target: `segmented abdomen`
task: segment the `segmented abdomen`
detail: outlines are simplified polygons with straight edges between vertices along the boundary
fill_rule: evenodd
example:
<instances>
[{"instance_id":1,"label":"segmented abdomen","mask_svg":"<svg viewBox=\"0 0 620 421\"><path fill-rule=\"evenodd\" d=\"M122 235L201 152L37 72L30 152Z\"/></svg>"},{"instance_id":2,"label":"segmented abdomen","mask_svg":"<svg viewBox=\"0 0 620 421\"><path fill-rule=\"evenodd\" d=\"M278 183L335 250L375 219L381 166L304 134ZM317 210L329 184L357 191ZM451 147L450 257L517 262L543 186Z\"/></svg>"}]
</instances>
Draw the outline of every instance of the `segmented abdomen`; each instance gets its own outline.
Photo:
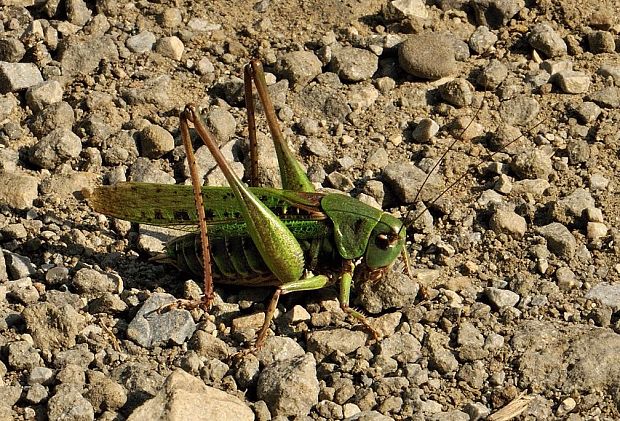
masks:
<instances>
[{"instance_id":1,"label":"segmented abdomen","mask_svg":"<svg viewBox=\"0 0 620 421\"><path fill-rule=\"evenodd\" d=\"M209 243L211 254L211 265L214 282L222 284L229 284L249 286L258 286L281 285L280 281L271 273L250 237L241 236L212 238L209 234ZM180 270L199 276L203 276L202 259L202 251L200 241L200 237L196 232L172 240L166 245L167 255ZM304 252L305 261L308 269L327 268L333 269L337 267L338 261L337 251L333 243L331 234L319 238L298 240Z\"/></svg>"}]
</instances>

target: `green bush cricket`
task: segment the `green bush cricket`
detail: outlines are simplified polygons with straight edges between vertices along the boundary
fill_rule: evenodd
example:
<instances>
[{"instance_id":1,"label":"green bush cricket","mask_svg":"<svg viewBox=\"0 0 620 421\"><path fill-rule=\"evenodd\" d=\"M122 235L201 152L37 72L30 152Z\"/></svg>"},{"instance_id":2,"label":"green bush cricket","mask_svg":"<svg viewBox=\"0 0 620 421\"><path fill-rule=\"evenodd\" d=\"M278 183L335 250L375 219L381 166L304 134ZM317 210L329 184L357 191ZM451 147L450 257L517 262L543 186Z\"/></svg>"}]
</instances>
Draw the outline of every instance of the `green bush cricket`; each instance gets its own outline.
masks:
<instances>
[{"instance_id":1,"label":"green bush cricket","mask_svg":"<svg viewBox=\"0 0 620 421\"><path fill-rule=\"evenodd\" d=\"M102 214L134 222L166 226L199 224L200 236L193 233L174 239L166 245L168 257L180 268L204 276L205 308L209 308L213 295L213 282L244 286L275 286L276 290L266 312L265 321L257 337L256 348L263 344L281 294L297 291L317 290L337 281L340 287L339 300L343 310L362 322L377 336L360 313L349 307L350 292L355 270L377 280L401 253L405 258L406 227L398 218L343 194L315 192L312 184L289 148L280 130L271 101L268 95L262 67L258 61L253 61L245 67L245 91L248 114L251 160L249 188L235 175L197 111L189 104L181 114L181 132L192 173L192 186L168 185L141 183L120 183L114 186L103 186L95 189L89 201L93 209ZM253 80L263 106L275 146L280 169L283 190L257 186L257 155L252 90ZM199 136L207 146L224 174L230 187L202 187L195 170L188 123L192 123ZM317 275L306 275L307 271L321 273Z\"/></svg>"}]
</instances>

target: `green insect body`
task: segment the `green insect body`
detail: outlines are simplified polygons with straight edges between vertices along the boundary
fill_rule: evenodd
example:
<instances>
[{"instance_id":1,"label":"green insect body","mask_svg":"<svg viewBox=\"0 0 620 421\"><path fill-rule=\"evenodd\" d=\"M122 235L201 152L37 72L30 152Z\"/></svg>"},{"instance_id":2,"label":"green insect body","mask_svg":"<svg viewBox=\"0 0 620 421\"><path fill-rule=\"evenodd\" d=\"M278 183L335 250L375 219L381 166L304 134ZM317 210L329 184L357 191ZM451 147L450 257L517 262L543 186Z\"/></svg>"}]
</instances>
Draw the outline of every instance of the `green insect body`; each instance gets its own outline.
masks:
<instances>
[{"instance_id":1,"label":"green insect body","mask_svg":"<svg viewBox=\"0 0 620 421\"><path fill-rule=\"evenodd\" d=\"M181 115L181 132L192 174L192 186L184 186L132 183L101 187L95 190L90 200L91 206L100 213L134 222L170 226L200 226L200 235L193 233L172 241L167 246L168 257L180 267L199 274L202 267L205 283L205 308L211 305L213 280L222 283L251 286L273 285L277 289L267 309L265 320L255 346L260 347L264 341L280 295L291 292L320 289L335 281L339 281L340 291L339 299L342 309L363 323L378 337L362 315L348 306L355 267L375 279L404 252L406 229L399 219L345 195L317 193L282 136L267 89L261 64L254 61L245 67L246 101L250 138L251 164L250 185L257 186L257 159L254 114L251 83L254 82L265 112L276 150L284 189L248 187L235 175L195 108L188 105ZM207 146L231 187L200 187L191 145L188 122L193 123L195 130ZM310 276L308 270L319 274Z\"/></svg>"},{"instance_id":2,"label":"green insect body","mask_svg":"<svg viewBox=\"0 0 620 421\"><path fill-rule=\"evenodd\" d=\"M339 272L342 259L354 260L363 257L369 269L378 269L389 265L400 254L400 247L386 247L381 244L382 234L399 233L400 244L404 244L405 239L401 221L382 211L340 194L308 193L269 188L249 187L250 191L282 220L285 225L299 242L304 253L305 269L316 271ZM201 187L206 210L208 231L215 281L219 283L249 286L279 285L280 281L271 273L251 239L239 208L239 203L229 187ZM90 200L91 206L100 213L134 222L160 226L195 226L197 219L191 186L154 184L148 183L122 183L114 186L104 186L96 188ZM200 239L196 233L190 233L170 241L166 246L168 260L180 269L198 275L202 274L202 259L200 255Z\"/></svg>"}]
</instances>

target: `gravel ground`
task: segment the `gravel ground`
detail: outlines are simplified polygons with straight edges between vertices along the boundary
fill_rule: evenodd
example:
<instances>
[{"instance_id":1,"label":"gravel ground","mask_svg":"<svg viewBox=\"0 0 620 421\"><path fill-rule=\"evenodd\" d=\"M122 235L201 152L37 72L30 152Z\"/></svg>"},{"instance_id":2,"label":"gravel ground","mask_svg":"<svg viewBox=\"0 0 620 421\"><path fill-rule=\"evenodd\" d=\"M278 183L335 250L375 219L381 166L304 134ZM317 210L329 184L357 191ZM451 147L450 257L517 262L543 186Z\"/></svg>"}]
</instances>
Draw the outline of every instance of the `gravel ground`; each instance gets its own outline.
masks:
<instances>
[{"instance_id":1,"label":"gravel ground","mask_svg":"<svg viewBox=\"0 0 620 421\"><path fill-rule=\"evenodd\" d=\"M620 73L618 3L611 2L493 0L449 1L367 0L136 2L65 0L5 0L0 7L3 27L0 42L0 420L290 419L437 420L519 419L620 420L620 234L619 227ZM149 260L169 233L108 218L91 210L84 198L95 185L129 181L188 184L187 166L178 131L178 113L189 101L200 105L238 174L245 172L247 127L242 98L242 67L254 56L264 63L272 97L284 132L317 186L339 190L404 217L409 210L428 208L412 226L409 246L413 280L399 262L383 280L356 285L353 300L383 337L378 342L340 310L335 288L287 296L282 300L266 346L256 354L241 354L261 326L270 289L218 288L213 311L176 309L159 315L156 309L179 298L198 298L201 281ZM278 185L275 158L261 117L260 156L264 183ZM200 171L208 185L221 185L224 178L205 149L197 149ZM454 140L454 146L417 197L422 180ZM505 409L515 401L523 412Z\"/></svg>"}]
</instances>

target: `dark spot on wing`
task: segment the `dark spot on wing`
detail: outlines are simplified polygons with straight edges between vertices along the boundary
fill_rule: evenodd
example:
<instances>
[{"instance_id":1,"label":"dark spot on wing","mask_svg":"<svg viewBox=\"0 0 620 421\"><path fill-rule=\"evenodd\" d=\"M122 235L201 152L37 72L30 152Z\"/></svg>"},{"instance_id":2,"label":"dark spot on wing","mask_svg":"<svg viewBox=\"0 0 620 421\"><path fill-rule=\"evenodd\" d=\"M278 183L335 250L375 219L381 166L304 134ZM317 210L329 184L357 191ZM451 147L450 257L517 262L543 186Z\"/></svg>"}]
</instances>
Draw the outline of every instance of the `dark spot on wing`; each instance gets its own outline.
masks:
<instances>
[{"instance_id":1,"label":"dark spot on wing","mask_svg":"<svg viewBox=\"0 0 620 421\"><path fill-rule=\"evenodd\" d=\"M177 220L186 221L190 220L190 217L187 211L174 211L174 219Z\"/></svg>"}]
</instances>

